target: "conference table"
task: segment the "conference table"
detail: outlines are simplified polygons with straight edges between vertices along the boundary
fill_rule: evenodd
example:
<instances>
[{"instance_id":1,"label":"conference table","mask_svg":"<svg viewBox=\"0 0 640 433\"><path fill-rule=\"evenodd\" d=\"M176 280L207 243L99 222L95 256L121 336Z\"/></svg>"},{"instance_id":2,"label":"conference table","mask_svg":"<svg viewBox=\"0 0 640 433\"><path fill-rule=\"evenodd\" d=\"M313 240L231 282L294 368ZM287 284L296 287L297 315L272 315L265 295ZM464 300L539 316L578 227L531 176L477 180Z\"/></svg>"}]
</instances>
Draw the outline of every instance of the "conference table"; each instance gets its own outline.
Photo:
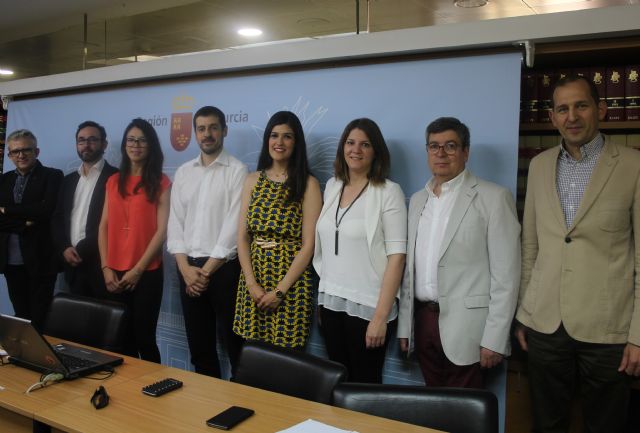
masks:
<instances>
[{"instance_id":1,"label":"conference table","mask_svg":"<svg viewBox=\"0 0 640 433\"><path fill-rule=\"evenodd\" d=\"M267 391L125 356L123 365L115 368L115 374L104 380L84 378L56 383L25 394L26 389L40 379L40 374L14 365L0 365L0 432L32 432L34 425L49 425L53 431L92 433L183 432L213 432L218 431L204 424L206 420L233 405L246 407L256 411L253 416L232 429L238 433L261 433L278 432L310 419L349 431L392 433L435 433L435 430L356 412ZM183 387L157 398L142 394L141 387L171 376L184 382ZM110 397L108 407L96 410L89 401L98 385L104 385ZM50 339L54 343L60 340Z\"/></svg>"}]
</instances>

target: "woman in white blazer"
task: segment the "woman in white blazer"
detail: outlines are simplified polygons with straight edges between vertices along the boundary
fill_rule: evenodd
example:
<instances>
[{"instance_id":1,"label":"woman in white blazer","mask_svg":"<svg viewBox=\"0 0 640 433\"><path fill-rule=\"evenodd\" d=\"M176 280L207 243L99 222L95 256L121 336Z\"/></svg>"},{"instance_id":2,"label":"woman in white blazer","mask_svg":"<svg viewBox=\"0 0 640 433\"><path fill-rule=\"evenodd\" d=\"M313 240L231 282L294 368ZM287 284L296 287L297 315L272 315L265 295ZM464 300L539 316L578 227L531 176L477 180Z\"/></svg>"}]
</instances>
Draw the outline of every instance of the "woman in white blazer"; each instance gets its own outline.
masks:
<instances>
[{"instance_id":1,"label":"woman in white blazer","mask_svg":"<svg viewBox=\"0 0 640 433\"><path fill-rule=\"evenodd\" d=\"M340 139L334 165L335 177L329 180L325 188L324 203L316 229L315 253L313 264L320 277L319 292L320 321L329 357L347 366L349 381L380 383L388 339L388 323L396 319L398 311L396 301L404 267L407 239L405 197L399 185L387 179L390 166L390 155L380 129L373 120L362 118L354 120L347 125Z\"/></svg>"}]
</instances>

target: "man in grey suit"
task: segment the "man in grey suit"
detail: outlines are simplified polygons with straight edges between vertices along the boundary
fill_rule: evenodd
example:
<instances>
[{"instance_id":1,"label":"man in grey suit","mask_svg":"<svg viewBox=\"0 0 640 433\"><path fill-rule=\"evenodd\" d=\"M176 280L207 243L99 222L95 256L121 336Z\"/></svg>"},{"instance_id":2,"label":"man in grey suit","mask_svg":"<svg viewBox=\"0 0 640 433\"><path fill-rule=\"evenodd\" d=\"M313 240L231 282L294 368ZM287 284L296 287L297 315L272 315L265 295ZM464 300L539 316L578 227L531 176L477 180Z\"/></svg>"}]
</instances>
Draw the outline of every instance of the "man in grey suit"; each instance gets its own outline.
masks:
<instances>
[{"instance_id":1,"label":"man in grey suit","mask_svg":"<svg viewBox=\"0 0 640 433\"><path fill-rule=\"evenodd\" d=\"M412 196L409 209L407 261L400 298L398 334L402 351L411 352L415 340L415 351L427 386L442 386L484 388L484 370L498 365L510 352L509 335L511 322L516 308L520 270L519 226L513 196L506 188L478 178L464 168L469 156L470 144L468 128L456 118L444 117L432 122L426 129L428 161L433 176L426 186Z\"/></svg>"}]
</instances>

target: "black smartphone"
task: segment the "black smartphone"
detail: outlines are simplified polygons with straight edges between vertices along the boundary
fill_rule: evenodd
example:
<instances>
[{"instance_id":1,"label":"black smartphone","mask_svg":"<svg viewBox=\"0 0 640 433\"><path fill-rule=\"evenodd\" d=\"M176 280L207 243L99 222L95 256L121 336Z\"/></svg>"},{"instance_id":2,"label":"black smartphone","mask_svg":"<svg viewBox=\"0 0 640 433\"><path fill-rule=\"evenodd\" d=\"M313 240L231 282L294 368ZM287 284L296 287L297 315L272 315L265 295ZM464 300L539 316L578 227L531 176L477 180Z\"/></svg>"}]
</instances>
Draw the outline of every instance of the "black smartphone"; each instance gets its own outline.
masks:
<instances>
[{"instance_id":1,"label":"black smartphone","mask_svg":"<svg viewBox=\"0 0 640 433\"><path fill-rule=\"evenodd\" d=\"M237 406L233 406L218 414L206 421L206 424L211 427L225 430L229 430L241 422L254 414L254 410Z\"/></svg>"}]
</instances>

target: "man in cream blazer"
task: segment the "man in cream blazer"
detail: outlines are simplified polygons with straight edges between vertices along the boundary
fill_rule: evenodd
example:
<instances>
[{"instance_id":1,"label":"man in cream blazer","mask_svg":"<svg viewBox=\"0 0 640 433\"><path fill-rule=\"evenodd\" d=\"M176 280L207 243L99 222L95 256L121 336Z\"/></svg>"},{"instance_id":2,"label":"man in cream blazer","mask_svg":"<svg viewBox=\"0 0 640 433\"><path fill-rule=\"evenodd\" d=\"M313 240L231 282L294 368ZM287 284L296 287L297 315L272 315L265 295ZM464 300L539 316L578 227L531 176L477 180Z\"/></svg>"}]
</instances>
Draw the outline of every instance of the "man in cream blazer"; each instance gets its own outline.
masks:
<instances>
[{"instance_id":1,"label":"man in cream blazer","mask_svg":"<svg viewBox=\"0 0 640 433\"><path fill-rule=\"evenodd\" d=\"M565 77L557 82L553 95L552 122L562 136L562 144L546 151L531 160L523 224L522 249L522 274L516 333L522 347L527 351L535 433L569 431L570 407L574 389L579 389L582 397L585 432L624 432L629 394L629 376L640 375L640 216L640 152L616 145L600 134L598 127L606 112L606 105L599 97L593 83L581 77Z\"/></svg>"},{"instance_id":2,"label":"man in cream blazer","mask_svg":"<svg viewBox=\"0 0 640 433\"><path fill-rule=\"evenodd\" d=\"M520 273L519 225L512 195L506 188L478 178L464 168L469 155L469 132L467 127L456 118L438 118L427 127L427 144L428 160L433 176L425 188L414 194L410 203L408 221L408 254L401 294L398 331L401 348L406 351L415 350L427 386L447 386L480 388L484 386L483 368L495 367L510 351L509 337L511 322L515 311Z\"/></svg>"}]
</instances>

